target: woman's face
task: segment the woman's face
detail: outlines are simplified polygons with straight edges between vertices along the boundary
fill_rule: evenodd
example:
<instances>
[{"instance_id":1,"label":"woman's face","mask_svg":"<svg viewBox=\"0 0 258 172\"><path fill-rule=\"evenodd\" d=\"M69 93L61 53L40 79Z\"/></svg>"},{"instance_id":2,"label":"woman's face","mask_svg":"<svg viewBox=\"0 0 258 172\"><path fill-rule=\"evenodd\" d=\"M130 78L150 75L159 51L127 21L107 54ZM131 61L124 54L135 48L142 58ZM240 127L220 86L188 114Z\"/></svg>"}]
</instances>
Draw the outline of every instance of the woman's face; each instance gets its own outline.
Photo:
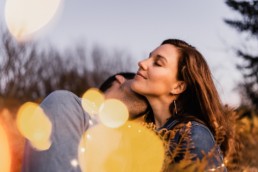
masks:
<instances>
[{"instance_id":1,"label":"woman's face","mask_svg":"<svg viewBox=\"0 0 258 172\"><path fill-rule=\"evenodd\" d=\"M138 93L146 96L150 95L151 96L161 96L173 94L173 89L177 86L178 82L177 78L178 60L179 56L177 48L174 46L169 44L165 44L160 46L150 53L149 58L143 60L138 63L139 67L137 74L134 79L131 87L134 91Z\"/></svg>"}]
</instances>

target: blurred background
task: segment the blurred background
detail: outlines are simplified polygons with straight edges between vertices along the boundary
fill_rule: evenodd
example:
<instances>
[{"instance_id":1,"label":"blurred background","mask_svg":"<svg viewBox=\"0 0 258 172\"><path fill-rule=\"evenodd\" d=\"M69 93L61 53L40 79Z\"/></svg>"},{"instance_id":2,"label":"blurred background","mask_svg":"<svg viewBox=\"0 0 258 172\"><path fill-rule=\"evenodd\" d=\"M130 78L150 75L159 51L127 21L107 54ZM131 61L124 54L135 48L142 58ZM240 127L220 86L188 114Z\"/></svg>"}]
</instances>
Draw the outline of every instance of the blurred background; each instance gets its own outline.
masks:
<instances>
[{"instance_id":1,"label":"blurred background","mask_svg":"<svg viewBox=\"0 0 258 172\"><path fill-rule=\"evenodd\" d=\"M258 166L257 128L258 92L258 0L252 0L243 1L237 0L221 0L213 1L199 0L191 1L183 0L177 1L165 0L161 1L147 0L135 1L137 0L125 1L113 0L109 1L93 0L79 0L75 1L61 0L36 1L28 0L0 0L0 122L6 129L11 149L12 160L11 171L15 172L20 170L24 140L15 127L15 119L17 111L22 104L28 101L39 102L51 92L58 89L64 89L69 90L80 96L90 87L96 87L110 75L117 72L126 71L136 72L138 68L137 62L145 57L165 39L170 38L182 39L196 47L205 57L212 71L214 79L223 103L237 111L237 132L241 140L246 140L241 145L246 151L238 161L244 169L255 170Z\"/></svg>"}]
</instances>

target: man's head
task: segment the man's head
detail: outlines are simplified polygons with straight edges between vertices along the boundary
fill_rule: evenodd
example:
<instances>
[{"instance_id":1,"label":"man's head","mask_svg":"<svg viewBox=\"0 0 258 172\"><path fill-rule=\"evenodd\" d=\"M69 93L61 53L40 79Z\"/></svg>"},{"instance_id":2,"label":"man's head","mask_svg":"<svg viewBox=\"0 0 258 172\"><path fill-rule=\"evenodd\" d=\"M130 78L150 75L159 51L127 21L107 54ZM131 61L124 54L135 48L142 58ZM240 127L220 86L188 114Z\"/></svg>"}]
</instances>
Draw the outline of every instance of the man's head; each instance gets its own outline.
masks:
<instances>
[{"instance_id":1,"label":"man's head","mask_svg":"<svg viewBox=\"0 0 258 172\"><path fill-rule=\"evenodd\" d=\"M129 111L130 117L131 118L135 118L144 114L147 110L147 102L146 98L142 96L137 94L131 90L131 82L135 75L136 74L132 73L127 72L125 73L118 73L112 76L111 76L103 82L99 88L104 94L106 99L110 98L114 98L119 100L123 102L127 107Z\"/></svg>"}]
</instances>

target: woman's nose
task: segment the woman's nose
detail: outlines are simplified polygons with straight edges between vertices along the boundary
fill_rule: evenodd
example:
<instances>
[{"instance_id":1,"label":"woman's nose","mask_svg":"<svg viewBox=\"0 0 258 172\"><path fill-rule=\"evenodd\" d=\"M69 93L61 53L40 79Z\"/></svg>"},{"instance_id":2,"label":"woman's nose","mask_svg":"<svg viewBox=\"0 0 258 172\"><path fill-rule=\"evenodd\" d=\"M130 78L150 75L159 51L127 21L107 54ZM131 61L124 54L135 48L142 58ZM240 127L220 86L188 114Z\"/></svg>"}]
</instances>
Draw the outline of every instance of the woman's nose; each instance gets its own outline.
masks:
<instances>
[{"instance_id":1,"label":"woman's nose","mask_svg":"<svg viewBox=\"0 0 258 172\"><path fill-rule=\"evenodd\" d=\"M143 60L142 60L138 62L138 66L142 69L145 70L147 69L147 62L146 64L147 59Z\"/></svg>"}]
</instances>

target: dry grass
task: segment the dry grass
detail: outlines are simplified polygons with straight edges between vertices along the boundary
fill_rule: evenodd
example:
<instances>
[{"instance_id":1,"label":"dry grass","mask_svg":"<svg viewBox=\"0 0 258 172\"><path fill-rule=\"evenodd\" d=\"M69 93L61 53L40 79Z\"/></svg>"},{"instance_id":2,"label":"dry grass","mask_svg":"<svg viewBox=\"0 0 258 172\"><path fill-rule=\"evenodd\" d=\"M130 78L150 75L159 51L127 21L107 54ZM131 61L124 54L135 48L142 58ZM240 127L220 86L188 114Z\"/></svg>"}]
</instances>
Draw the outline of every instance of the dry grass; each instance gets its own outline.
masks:
<instances>
[{"instance_id":1,"label":"dry grass","mask_svg":"<svg viewBox=\"0 0 258 172\"><path fill-rule=\"evenodd\" d=\"M245 119L240 120L237 122L238 128L237 133L239 136L241 143L241 150L239 154L238 162L240 171L258 172L258 117L253 117L253 119L243 118Z\"/></svg>"}]
</instances>

